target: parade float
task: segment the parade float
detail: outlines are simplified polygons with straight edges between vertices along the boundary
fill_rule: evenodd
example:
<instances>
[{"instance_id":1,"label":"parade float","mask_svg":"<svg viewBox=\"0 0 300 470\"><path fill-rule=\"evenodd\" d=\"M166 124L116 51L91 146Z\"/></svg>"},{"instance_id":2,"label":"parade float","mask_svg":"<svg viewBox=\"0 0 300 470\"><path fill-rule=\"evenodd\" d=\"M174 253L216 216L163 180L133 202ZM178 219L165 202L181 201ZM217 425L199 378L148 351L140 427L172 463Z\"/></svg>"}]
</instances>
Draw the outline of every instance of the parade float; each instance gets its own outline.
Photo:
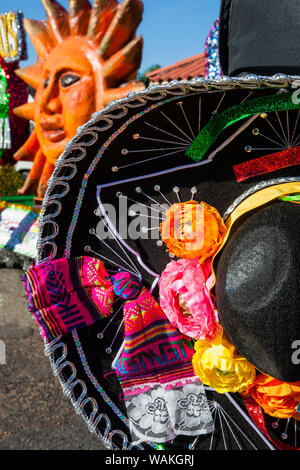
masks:
<instances>
[{"instance_id":1,"label":"parade float","mask_svg":"<svg viewBox=\"0 0 300 470\"><path fill-rule=\"evenodd\" d=\"M36 252L35 245L37 230L36 220L38 216L37 212L31 209L33 202L33 197L19 198L18 191L24 182L21 173L16 170L13 155L24 143L28 137L29 131L28 121L17 115L13 112L14 108L27 104L28 96L28 86L16 75L19 68L19 62L27 58L25 35L23 24L23 14L19 11L12 11L0 14L0 153L0 266L13 267L26 265Z\"/></svg>"},{"instance_id":2,"label":"parade float","mask_svg":"<svg viewBox=\"0 0 300 470\"><path fill-rule=\"evenodd\" d=\"M88 0L70 0L68 13L60 4L53 0L42 0L47 16L46 21L24 19L24 27L37 52L37 60L35 64L18 70L18 76L37 91L33 102L16 108L14 112L20 117L34 121L35 129L25 144L15 155L15 159L26 158L33 159L33 167L24 185L20 190L19 194L35 194L43 199L48 181L54 169L55 162L64 150L67 143L75 136L77 129L87 121L95 111L99 111L112 101L124 97L131 91L136 91L145 87L136 81L137 72L141 62L143 43L142 36L135 37L136 30L142 18L143 6L141 0L125 0L119 4L117 0L95 0L92 8Z\"/></svg>"},{"instance_id":3,"label":"parade float","mask_svg":"<svg viewBox=\"0 0 300 470\"><path fill-rule=\"evenodd\" d=\"M15 82L26 90L25 83L35 91L34 99L30 102L25 100L12 102L15 122L34 122L33 130L26 141L12 137L9 141L8 114L8 101L9 81L6 86L5 76L2 81L3 97L3 147L14 149L14 162L32 161L31 169L24 183L20 185L18 174L14 175L18 180L9 193L10 200L2 201L3 211L0 223L0 264L6 266L23 266L29 261L35 258L36 252L33 248L36 238L38 213L45 193L48 181L52 174L56 161L68 143L76 134L78 128L91 118L93 113L102 109L110 102L125 97L129 92L144 89L144 84L136 79L142 56L143 40L141 36L136 37L136 30L142 18L143 4L141 0L125 0L120 3L116 0L95 0L92 7L88 0L70 0L68 12L55 0L42 0L46 15L46 21L39 21L25 18L21 21L21 15L14 15L19 21L16 29L19 40L24 39L23 26L36 50L37 59L35 64L15 70ZM17 44L18 59L23 58L21 44ZM20 251L17 247L25 244L27 248ZM26 240L29 236L30 249L28 249ZM5 51L12 42L9 38ZM37 206L33 211L28 205ZM29 220L34 220L34 225L30 224ZM7 32L13 29L7 27Z\"/></svg>"},{"instance_id":4,"label":"parade float","mask_svg":"<svg viewBox=\"0 0 300 470\"><path fill-rule=\"evenodd\" d=\"M9 12L0 14L0 164L14 163L13 155L24 142L28 135L28 123L23 119L17 116L13 113L13 109L26 103L28 98L28 92L26 84L17 76L17 71L19 67L19 62L27 58L26 47L25 34L23 26L23 17L21 12Z\"/></svg>"},{"instance_id":5,"label":"parade float","mask_svg":"<svg viewBox=\"0 0 300 470\"><path fill-rule=\"evenodd\" d=\"M31 193L44 201L40 218L36 208L16 219L16 206L1 212L1 220L8 228L4 248L20 252L23 240L37 250L36 260L23 277L29 310L38 325L52 371L86 425L110 449L178 452L222 449L299 450L300 416L299 333L300 188L299 165L300 106L298 89L300 67L288 53L290 43L299 44L298 24L299 10L295 2L270 1L273 9L264 18L264 36L258 24L266 9L259 0L222 1L220 25L214 24L206 45L207 78L177 81L141 90L135 80L143 41L134 35L142 14L142 1L99 0L91 7L87 1L70 1L69 14L55 1L43 0L47 15L45 23L26 19L24 24L38 52L37 63L17 72L36 92L34 102L16 107L17 116L35 121L35 128L27 142L15 154L16 159L32 158L32 169L19 193L24 198ZM280 32L287 17L286 40L277 42L275 57L266 52L275 39L273 30Z\"/></svg>"}]
</instances>

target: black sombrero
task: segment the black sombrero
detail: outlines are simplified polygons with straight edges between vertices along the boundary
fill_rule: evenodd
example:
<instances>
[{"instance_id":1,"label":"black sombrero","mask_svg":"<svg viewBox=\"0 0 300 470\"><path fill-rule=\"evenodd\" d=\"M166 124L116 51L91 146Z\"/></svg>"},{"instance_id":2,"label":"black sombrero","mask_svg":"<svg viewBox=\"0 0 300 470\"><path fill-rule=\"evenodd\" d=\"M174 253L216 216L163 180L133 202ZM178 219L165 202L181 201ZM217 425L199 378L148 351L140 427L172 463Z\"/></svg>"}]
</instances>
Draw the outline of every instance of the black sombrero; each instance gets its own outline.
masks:
<instances>
[{"instance_id":1,"label":"black sombrero","mask_svg":"<svg viewBox=\"0 0 300 470\"><path fill-rule=\"evenodd\" d=\"M268 77L250 75L242 78L197 79L150 87L145 91L131 94L125 99L112 103L81 128L58 161L45 197L40 224L37 265L42 267L66 258L72 260L69 269L75 270L73 260L86 256L103 262L109 276L125 271L130 273L159 301L159 291L157 285L160 275L174 258L160 238L160 226L167 208L173 204L192 200L206 203L218 210L229 228L226 241L214 260L216 283L214 291L220 322L228 338L239 352L260 372L280 381L297 383L300 379L299 365L292 362L292 346L300 336L298 287L299 277L299 244L296 236L300 221L297 194L300 190L299 153L298 141L300 125L299 105L293 99L295 77L280 75ZM228 448L262 449L295 447L295 438L298 434L297 421L292 434L286 431L288 420L271 417L258 406L236 394L218 394L210 387L206 387L206 405L211 415L205 433L179 433L170 439L155 441L148 429L149 439L138 439L132 435L122 389L114 368L122 350L124 328L121 304L115 302L112 315L99 319L94 313L94 304L89 307L93 321L83 325L71 311L67 330L45 338L45 350L66 394L70 396L75 408L85 419L90 429L101 437L108 446L121 449L142 448L179 449L186 445L191 449ZM250 414L256 406L264 427ZM150 415L155 417L155 410L149 402L146 407ZM62 291L56 302L69 296ZM80 299L87 306L90 300Z\"/></svg>"}]
</instances>

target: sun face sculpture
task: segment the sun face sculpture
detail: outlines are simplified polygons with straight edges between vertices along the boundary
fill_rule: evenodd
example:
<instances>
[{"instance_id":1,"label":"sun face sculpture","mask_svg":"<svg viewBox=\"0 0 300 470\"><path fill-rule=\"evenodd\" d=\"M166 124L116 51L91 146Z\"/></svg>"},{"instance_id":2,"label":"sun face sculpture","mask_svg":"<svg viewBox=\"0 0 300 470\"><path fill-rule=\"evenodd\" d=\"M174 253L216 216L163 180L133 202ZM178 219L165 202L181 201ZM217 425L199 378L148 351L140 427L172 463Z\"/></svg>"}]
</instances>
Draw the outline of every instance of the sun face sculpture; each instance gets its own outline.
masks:
<instances>
[{"instance_id":1,"label":"sun face sculpture","mask_svg":"<svg viewBox=\"0 0 300 470\"><path fill-rule=\"evenodd\" d=\"M63 151L67 142L75 136L78 127L88 121L93 113L105 107L110 101L122 98L130 92L144 88L144 84L135 81L142 55L143 40L141 36L135 37L136 30L142 18L143 10L142 0L125 0L120 4L115 0L94 0L93 6L86 0L69 0L69 13L56 0L42 0L47 16L47 21L39 21L24 19L24 26L37 52L37 60L35 64L18 70L18 76L36 90L35 101L14 109L18 116L35 121L35 129L25 144L15 155L15 159L33 160L33 167L23 187L19 190L19 194L36 194L42 198L47 187L47 182L53 171L56 160Z\"/></svg>"}]
</instances>

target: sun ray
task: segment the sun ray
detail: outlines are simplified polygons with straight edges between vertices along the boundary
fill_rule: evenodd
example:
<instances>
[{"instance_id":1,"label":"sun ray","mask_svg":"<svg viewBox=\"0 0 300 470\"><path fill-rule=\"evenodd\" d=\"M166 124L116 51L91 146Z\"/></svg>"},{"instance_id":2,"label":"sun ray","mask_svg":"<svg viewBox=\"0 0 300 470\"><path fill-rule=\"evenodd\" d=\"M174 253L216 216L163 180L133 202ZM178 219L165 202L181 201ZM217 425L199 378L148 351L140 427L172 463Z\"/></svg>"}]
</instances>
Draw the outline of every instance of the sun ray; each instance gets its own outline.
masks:
<instances>
[{"instance_id":1,"label":"sun ray","mask_svg":"<svg viewBox=\"0 0 300 470\"><path fill-rule=\"evenodd\" d=\"M105 62L103 70L103 75L106 82L108 86L115 86L125 82L128 76L132 74L136 70L137 64L139 64L142 58L143 40L141 36L131 41L122 49L113 55L110 59Z\"/></svg>"},{"instance_id":2,"label":"sun ray","mask_svg":"<svg viewBox=\"0 0 300 470\"><path fill-rule=\"evenodd\" d=\"M34 120L34 102L29 102L31 103L25 103L25 104L18 107L14 108L14 114L21 118L29 120Z\"/></svg>"},{"instance_id":3,"label":"sun ray","mask_svg":"<svg viewBox=\"0 0 300 470\"><path fill-rule=\"evenodd\" d=\"M99 53L102 58L106 60L110 57L126 44L133 36L142 18L143 10L143 4L141 0L124 0L122 4L119 5L117 12L112 21L103 39L99 48Z\"/></svg>"},{"instance_id":4,"label":"sun ray","mask_svg":"<svg viewBox=\"0 0 300 470\"><path fill-rule=\"evenodd\" d=\"M129 92L135 92L143 90L145 86L143 82L129 82L125 85L121 86L117 88L111 88L107 90L104 94L103 98L103 102L105 106L110 102L113 101L126 97Z\"/></svg>"},{"instance_id":5,"label":"sun ray","mask_svg":"<svg viewBox=\"0 0 300 470\"><path fill-rule=\"evenodd\" d=\"M100 44L117 10L118 6L118 0L95 0L93 6L89 23L88 32L88 37L92 39L96 44Z\"/></svg>"},{"instance_id":6,"label":"sun ray","mask_svg":"<svg viewBox=\"0 0 300 470\"><path fill-rule=\"evenodd\" d=\"M36 90L38 87L40 83L43 66L43 62L38 58L37 62L33 65L28 66L18 69L15 70L16 75L21 79L27 84Z\"/></svg>"},{"instance_id":7,"label":"sun ray","mask_svg":"<svg viewBox=\"0 0 300 470\"><path fill-rule=\"evenodd\" d=\"M25 194L36 194L36 192L39 182L41 176L43 171L46 160L45 157L40 149L36 153L33 165L27 178L24 184L21 189L18 190L18 194L22 195Z\"/></svg>"},{"instance_id":8,"label":"sun ray","mask_svg":"<svg viewBox=\"0 0 300 470\"><path fill-rule=\"evenodd\" d=\"M38 151L40 147L40 145L36 134L36 130L33 130L33 131L30 136L24 144L14 155L15 160L19 161L20 160L26 160L33 161L34 158Z\"/></svg>"},{"instance_id":9,"label":"sun ray","mask_svg":"<svg viewBox=\"0 0 300 470\"><path fill-rule=\"evenodd\" d=\"M49 53L53 48L55 44L54 44L48 24L46 22L24 18L23 22L25 30L30 38L37 53L42 59L46 59Z\"/></svg>"},{"instance_id":10,"label":"sun ray","mask_svg":"<svg viewBox=\"0 0 300 470\"><path fill-rule=\"evenodd\" d=\"M92 7L91 6L89 0L69 0L69 21L70 33L72 36L83 35L87 34L89 24Z\"/></svg>"},{"instance_id":11,"label":"sun ray","mask_svg":"<svg viewBox=\"0 0 300 470\"><path fill-rule=\"evenodd\" d=\"M68 18L68 13L59 3L54 0L41 0L46 12L49 26L51 31L52 35L56 42L61 42L65 37L69 36L70 32Z\"/></svg>"},{"instance_id":12,"label":"sun ray","mask_svg":"<svg viewBox=\"0 0 300 470\"><path fill-rule=\"evenodd\" d=\"M38 187L37 192L39 194L44 194L46 190L47 186L47 183L52 174L54 169L54 165L48 161L46 161L44 165L41 173L39 179Z\"/></svg>"}]
</instances>

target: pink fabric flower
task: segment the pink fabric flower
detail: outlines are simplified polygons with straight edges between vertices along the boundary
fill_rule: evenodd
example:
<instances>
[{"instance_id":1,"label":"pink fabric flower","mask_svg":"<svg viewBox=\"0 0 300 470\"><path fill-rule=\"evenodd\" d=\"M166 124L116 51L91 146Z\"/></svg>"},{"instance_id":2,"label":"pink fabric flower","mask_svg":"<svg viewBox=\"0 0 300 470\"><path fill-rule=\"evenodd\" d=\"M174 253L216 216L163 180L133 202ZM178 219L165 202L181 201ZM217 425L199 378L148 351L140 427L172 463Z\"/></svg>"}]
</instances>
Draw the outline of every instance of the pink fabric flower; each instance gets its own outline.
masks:
<instances>
[{"instance_id":1,"label":"pink fabric flower","mask_svg":"<svg viewBox=\"0 0 300 470\"><path fill-rule=\"evenodd\" d=\"M181 259L169 263L161 276L159 285L160 297L160 305L170 322L180 330L180 332L190 337L200 339L212 339L215 335L215 331L218 326L218 317L216 309L210 295L210 290L213 284L213 276L211 270L211 260L207 260L201 265L198 258L190 260L186 259Z\"/></svg>"}]
</instances>

